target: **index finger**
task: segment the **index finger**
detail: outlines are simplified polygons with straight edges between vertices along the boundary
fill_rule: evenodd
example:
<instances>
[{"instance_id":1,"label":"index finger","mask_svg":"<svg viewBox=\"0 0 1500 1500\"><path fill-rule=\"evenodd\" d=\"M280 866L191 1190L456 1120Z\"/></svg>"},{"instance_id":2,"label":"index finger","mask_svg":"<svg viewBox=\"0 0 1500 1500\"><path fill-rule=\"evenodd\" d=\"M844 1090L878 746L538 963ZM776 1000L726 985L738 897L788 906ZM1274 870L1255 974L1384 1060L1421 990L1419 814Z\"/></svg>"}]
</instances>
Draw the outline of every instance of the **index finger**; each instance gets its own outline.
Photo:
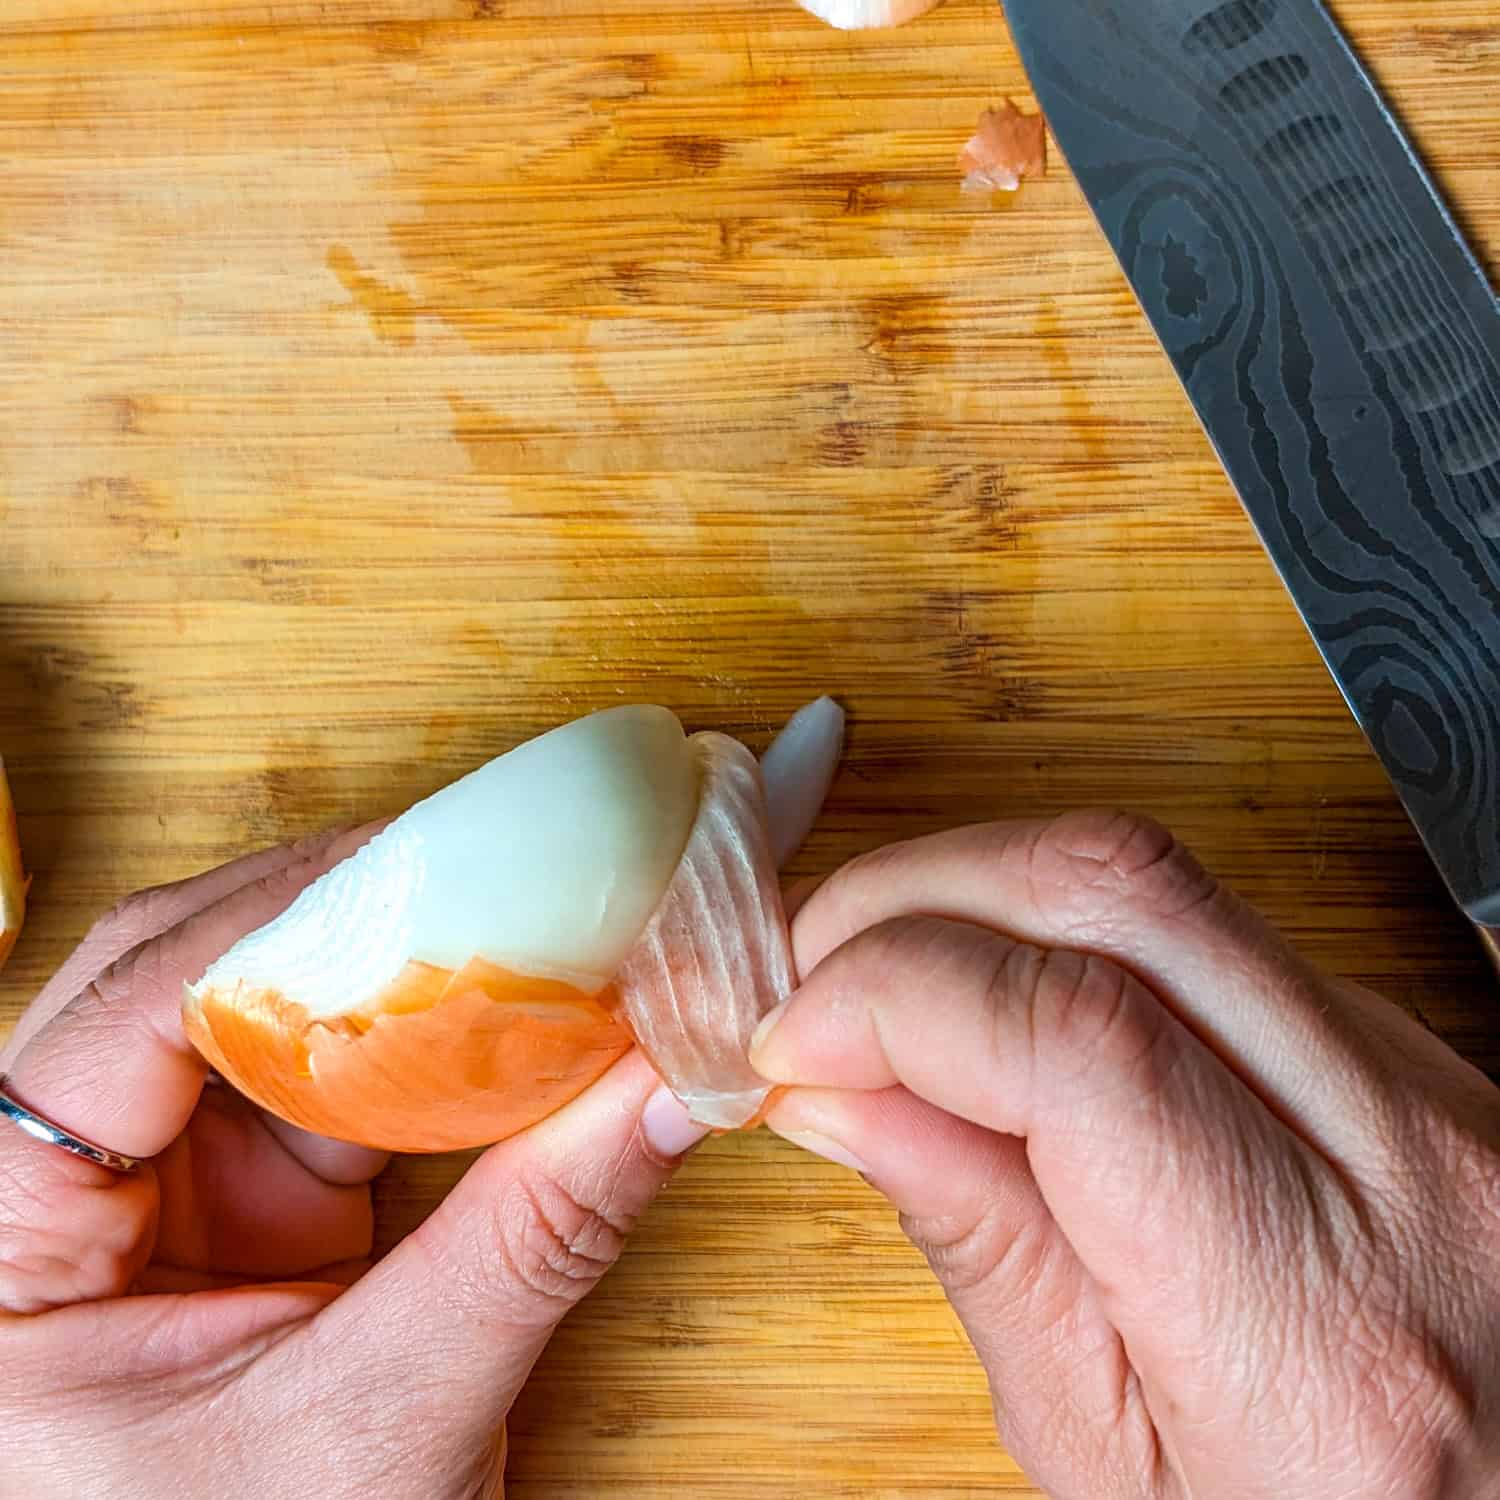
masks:
<instances>
[{"instance_id":1,"label":"index finger","mask_svg":"<svg viewBox=\"0 0 1500 1500\"><path fill-rule=\"evenodd\" d=\"M1353 1126L1382 1065L1368 1036L1368 1021L1338 1001L1338 991L1265 920L1207 872L1166 830L1149 820L1120 813L1082 812L1057 818L966 827L874 851L840 870L809 898L792 925L797 971L805 976L857 933L900 917L929 916L980 925L1025 943L1066 948L1110 959L1138 978L1282 1117L1320 1147L1358 1153L1369 1146L1367 1130Z\"/></svg>"}]
</instances>

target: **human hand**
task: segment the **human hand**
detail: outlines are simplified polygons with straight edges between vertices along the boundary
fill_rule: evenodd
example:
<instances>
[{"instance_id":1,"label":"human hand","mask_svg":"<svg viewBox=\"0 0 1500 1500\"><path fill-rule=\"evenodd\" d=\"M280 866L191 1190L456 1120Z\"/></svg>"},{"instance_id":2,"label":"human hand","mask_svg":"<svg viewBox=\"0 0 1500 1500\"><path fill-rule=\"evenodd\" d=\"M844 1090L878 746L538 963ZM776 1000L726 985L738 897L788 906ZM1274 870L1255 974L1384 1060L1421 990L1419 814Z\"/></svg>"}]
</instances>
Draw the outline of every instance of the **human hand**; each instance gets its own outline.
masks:
<instances>
[{"instance_id":1,"label":"human hand","mask_svg":"<svg viewBox=\"0 0 1500 1500\"><path fill-rule=\"evenodd\" d=\"M181 989L241 935L267 921L367 837L370 830L258 854L182 884L140 894L99 924L26 1014L0 1058L7 1094L77 1136L148 1161L136 1174L117 1174L0 1123L0 1491L32 1500L197 1500L205 1495L442 1500L501 1494L504 1416L556 1325L613 1263L630 1227L702 1132L633 1052L563 1112L485 1153L425 1224L372 1268L370 1182L387 1160L382 1154L311 1136L266 1114L223 1085L205 1087L206 1067L182 1035Z\"/></svg>"},{"instance_id":2,"label":"human hand","mask_svg":"<svg viewBox=\"0 0 1500 1500\"><path fill-rule=\"evenodd\" d=\"M859 1170L892 1200L950 1296L989 1375L1001 1437L1034 1479L1061 1500L1406 1500L1500 1496L1500 1090L1387 1001L1316 970L1154 825L1116 815L1078 814L1052 822L975 827L881 850L849 865L806 900L793 926L802 990L765 1025L751 1057L766 1077L792 1085L769 1114L775 1131Z\"/></svg>"}]
</instances>

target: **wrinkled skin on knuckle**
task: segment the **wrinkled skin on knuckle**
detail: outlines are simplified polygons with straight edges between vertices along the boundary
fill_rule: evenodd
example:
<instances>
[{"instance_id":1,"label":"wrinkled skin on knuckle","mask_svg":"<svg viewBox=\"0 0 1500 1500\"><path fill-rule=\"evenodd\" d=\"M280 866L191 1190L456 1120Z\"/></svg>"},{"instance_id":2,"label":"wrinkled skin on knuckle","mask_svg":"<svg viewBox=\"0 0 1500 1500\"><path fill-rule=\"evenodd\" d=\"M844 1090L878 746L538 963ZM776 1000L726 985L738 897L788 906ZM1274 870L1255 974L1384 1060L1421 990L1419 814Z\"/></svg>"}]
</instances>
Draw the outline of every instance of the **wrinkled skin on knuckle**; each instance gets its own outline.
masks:
<instances>
[{"instance_id":1,"label":"wrinkled skin on knuckle","mask_svg":"<svg viewBox=\"0 0 1500 1500\"><path fill-rule=\"evenodd\" d=\"M1062 1079L1087 1079L1082 1087L1105 1096L1125 1091L1139 1100L1159 1095L1174 1065L1176 1049L1166 1045L1170 1041L1168 1016L1132 975L1108 959L1067 949L1017 950L1007 966L1023 970L1020 982L1028 996L1034 1049Z\"/></svg>"},{"instance_id":2,"label":"wrinkled skin on knuckle","mask_svg":"<svg viewBox=\"0 0 1500 1500\"><path fill-rule=\"evenodd\" d=\"M75 1024L70 1028L70 1047L79 1054L90 1048L121 1048L127 1045L126 1036L131 1027L139 1024L131 999L131 979L137 968L132 961L122 959L109 966L95 979L88 983L69 1008Z\"/></svg>"},{"instance_id":3,"label":"wrinkled skin on knuckle","mask_svg":"<svg viewBox=\"0 0 1500 1500\"><path fill-rule=\"evenodd\" d=\"M510 1182L494 1207L493 1284L504 1293L511 1319L523 1326L546 1326L556 1321L594 1287L620 1255L632 1222L607 1203L595 1206L564 1183L550 1176L518 1176Z\"/></svg>"},{"instance_id":4,"label":"wrinkled skin on knuckle","mask_svg":"<svg viewBox=\"0 0 1500 1500\"><path fill-rule=\"evenodd\" d=\"M885 888L889 883L888 874L893 868L898 869L907 855L910 842L894 842L862 852L847 861L821 882L817 892L819 903L841 914L850 932L856 932L867 926L860 916L861 902L857 893L864 890Z\"/></svg>"},{"instance_id":5,"label":"wrinkled skin on knuckle","mask_svg":"<svg viewBox=\"0 0 1500 1500\"><path fill-rule=\"evenodd\" d=\"M979 1203L970 1212L936 1217L902 1215L900 1221L903 1230L922 1255L949 1294L962 1296L993 1278L1028 1241L1027 1226L1007 1223L993 1206Z\"/></svg>"},{"instance_id":6,"label":"wrinkled skin on knuckle","mask_svg":"<svg viewBox=\"0 0 1500 1500\"><path fill-rule=\"evenodd\" d=\"M138 1273L150 1249L156 1226L157 1200L141 1179L126 1179L47 1148L0 1159L0 1305L21 1312L36 1312L65 1301L85 1300L121 1294Z\"/></svg>"},{"instance_id":7,"label":"wrinkled skin on knuckle","mask_svg":"<svg viewBox=\"0 0 1500 1500\"><path fill-rule=\"evenodd\" d=\"M1081 936L1112 931L1146 921L1169 924L1224 896L1220 885L1170 832L1154 820L1127 813L1090 811L1062 815L1044 828L1029 847L1027 873L1036 906L1061 915L1071 933Z\"/></svg>"},{"instance_id":8,"label":"wrinkled skin on knuckle","mask_svg":"<svg viewBox=\"0 0 1500 1500\"><path fill-rule=\"evenodd\" d=\"M157 889L149 889L126 895L92 923L85 936L82 946L90 948L115 947L130 947L142 940L147 933L150 914L161 900Z\"/></svg>"}]
</instances>

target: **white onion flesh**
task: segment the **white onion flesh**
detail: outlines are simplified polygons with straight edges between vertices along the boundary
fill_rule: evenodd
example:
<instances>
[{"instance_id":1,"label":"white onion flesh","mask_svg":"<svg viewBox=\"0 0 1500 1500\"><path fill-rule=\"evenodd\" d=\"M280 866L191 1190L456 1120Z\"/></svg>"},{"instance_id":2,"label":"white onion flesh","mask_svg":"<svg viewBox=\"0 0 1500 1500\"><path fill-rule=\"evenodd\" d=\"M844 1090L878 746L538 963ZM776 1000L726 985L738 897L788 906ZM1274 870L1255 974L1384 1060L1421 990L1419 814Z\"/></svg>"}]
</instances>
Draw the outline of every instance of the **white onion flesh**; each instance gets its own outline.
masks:
<instances>
[{"instance_id":1,"label":"white onion flesh","mask_svg":"<svg viewBox=\"0 0 1500 1500\"><path fill-rule=\"evenodd\" d=\"M860 30L895 27L906 23L934 8L941 0L798 0L804 9L840 30Z\"/></svg>"},{"instance_id":2,"label":"white onion flesh","mask_svg":"<svg viewBox=\"0 0 1500 1500\"><path fill-rule=\"evenodd\" d=\"M778 867L784 866L803 844L822 810L842 754L846 714L833 699L824 696L797 712L763 755L761 763L773 855Z\"/></svg>"},{"instance_id":3,"label":"white onion flesh","mask_svg":"<svg viewBox=\"0 0 1500 1500\"><path fill-rule=\"evenodd\" d=\"M456 970L476 956L517 973L565 980L587 994L602 990L637 938L671 881L696 814L700 791L688 742L675 716L663 708L628 706L592 715L529 741L419 803L305 892L279 918L240 941L203 976L199 991L235 984L294 997L316 1020L357 1010L392 982L410 960Z\"/></svg>"}]
</instances>

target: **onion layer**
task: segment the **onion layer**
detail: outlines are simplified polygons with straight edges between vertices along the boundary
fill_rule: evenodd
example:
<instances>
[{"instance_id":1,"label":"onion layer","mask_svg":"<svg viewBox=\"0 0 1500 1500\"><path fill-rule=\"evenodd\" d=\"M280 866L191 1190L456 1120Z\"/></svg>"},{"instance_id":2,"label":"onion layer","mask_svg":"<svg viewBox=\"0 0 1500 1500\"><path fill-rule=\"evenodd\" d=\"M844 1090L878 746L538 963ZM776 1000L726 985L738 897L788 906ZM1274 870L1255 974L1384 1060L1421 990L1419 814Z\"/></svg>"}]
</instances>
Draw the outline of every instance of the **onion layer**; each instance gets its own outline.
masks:
<instances>
[{"instance_id":1,"label":"onion layer","mask_svg":"<svg viewBox=\"0 0 1500 1500\"><path fill-rule=\"evenodd\" d=\"M219 1073L274 1114L312 1132L381 1149L428 1152L467 1148L505 1138L559 1108L593 1082L633 1045L631 1036L608 1012L609 995L590 997L563 982L519 976L476 958L459 971L408 961L395 982L355 1012L319 1019L280 992L239 987L190 997L183 1011L187 1036Z\"/></svg>"},{"instance_id":2,"label":"onion layer","mask_svg":"<svg viewBox=\"0 0 1500 1500\"><path fill-rule=\"evenodd\" d=\"M773 856L778 867L784 866L803 844L823 807L842 753L845 724L844 711L833 699L824 696L797 712L763 755L761 762Z\"/></svg>"},{"instance_id":3,"label":"onion layer","mask_svg":"<svg viewBox=\"0 0 1500 1500\"><path fill-rule=\"evenodd\" d=\"M698 1123L721 1129L740 1129L757 1119L770 1089L748 1064L748 1044L761 1017L791 994L795 974L769 834L761 773L753 756L739 741L706 733L691 740L702 768L702 798L686 849L667 894L615 980L624 1017L654 1066Z\"/></svg>"},{"instance_id":4,"label":"onion layer","mask_svg":"<svg viewBox=\"0 0 1500 1500\"><path fill-rule=\"evenodd\" d=\"M3 764L0 760L0 966L4 965L12 950L24 921L26 896L28 885L23 868L13 802Z\"/></svg>"}]
</instances>

